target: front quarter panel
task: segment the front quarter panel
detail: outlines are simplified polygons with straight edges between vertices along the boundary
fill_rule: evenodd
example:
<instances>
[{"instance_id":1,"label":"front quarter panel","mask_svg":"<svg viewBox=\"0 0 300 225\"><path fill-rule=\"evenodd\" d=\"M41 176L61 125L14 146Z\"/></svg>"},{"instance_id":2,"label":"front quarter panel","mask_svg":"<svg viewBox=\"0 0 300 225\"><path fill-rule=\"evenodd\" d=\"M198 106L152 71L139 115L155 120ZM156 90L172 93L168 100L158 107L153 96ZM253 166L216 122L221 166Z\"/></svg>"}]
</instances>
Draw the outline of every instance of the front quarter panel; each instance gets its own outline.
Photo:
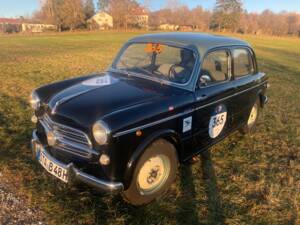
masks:
<instances>
[{"instance_id":1,"label":"front quarter panel","mask_svg":"<svg viewBox=\"0 0 300 225\"><path fill-rule=\"evenodd\" d=\"M118 124L124 124L128 123L128 125L117 131L112 133L111 148L106 148L106 153L109 154L113 163L105 169L108 176L115 180L122 180L125 184L130 180L131 174L134 170L137 160L149 144L157 138L170 138L169 140L173 143L178 150L179 161L182 158L183 152L186 146L184 140L189 140L192 136L192 129L183 132L183 120L192 116L192 108L194 100L194 93L187 92L183 95L170 97L167 101L158 101L152 104L128 111L123 111L105 120L109 124L117 123ZM140 131L142 135L137 135L136 131ZM134 124L130 122L135 121Z\"/></svg>"}]
</instances>

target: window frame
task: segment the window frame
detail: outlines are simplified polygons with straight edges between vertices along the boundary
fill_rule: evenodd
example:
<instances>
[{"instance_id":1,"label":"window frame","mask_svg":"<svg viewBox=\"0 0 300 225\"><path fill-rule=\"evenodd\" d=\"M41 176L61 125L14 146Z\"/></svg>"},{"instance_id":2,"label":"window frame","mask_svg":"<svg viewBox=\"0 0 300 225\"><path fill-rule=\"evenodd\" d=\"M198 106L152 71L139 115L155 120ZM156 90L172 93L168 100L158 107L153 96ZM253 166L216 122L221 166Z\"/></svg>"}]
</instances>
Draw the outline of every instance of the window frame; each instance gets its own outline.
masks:
<instances>
[{"instance_id":1,"label":"window frame","mask_svg":"<svg viewBox=\"0 0 300 225\"><path fill-rule=\"evenodd\" d=\"M183 44L166 41L128 41L127 43L123 45L112 62L108 68L108 71L117 72L123 72L115 68L117 63L122 56L124 52L130 45L139 44L145 44L149 43L166 45L172 47L177 48L181 48L186 49L192 51L195 57L195 61L193 69L190 78L186 83L182 84L169 81L165 81L160 79L154 78L149 77L151 76L145 76L144 77L142 73L131 73L131 75L137 75L137 77L143 78L149 80L160 83L164 83L164 84L180 88L189 91L194 91L195 84L194 80L197 75L197 70L199 67L200 57L200 53L198 52L197 48L193 46L194 45L187 46ZM139 76L142 75L141 77Z\"/></svg>"},{"instance_id":2,"label":"window frame","mask_svg":"<svg viewBox=\"0 0 300 225\"><path fill-rule=\"evenodd\" d=\"M235 46L231 48L230 47L230 51L232 56L232 76L234 80L236 80L251 76L256 75L258 70L257 65L256 56L254 52L250 47L246 46ZM241 76L237 76L235 75L234 64L234 55L233 57L234 50L238 50L236 49L242 49L246 50L249 54L251 58L252 62L253 69L254 69L252 74L248 74Z\"/></svg>"},{"instance_id":3,"label":"window frame","mask_svg":"<svg viewBox=\"0 0 300 225\"><path fill-rule=\"evenodd\" d=\"M223 84L231 81L233 76L232 75L232 66L233 64L232 53L230 49L231 48L225 47L218 47L210 50L206 53L201 61L200 68L199 72L196 86L196 90L199 89L215 86ZM205 60L209 55L219 51L223 51L227 53L228 55L228 76L226 80L218 82L215 82L211 84L204 86L199 85L199 81L201 76L201 72L202 70L203 64Z\"/></svg>"}]
</instances>

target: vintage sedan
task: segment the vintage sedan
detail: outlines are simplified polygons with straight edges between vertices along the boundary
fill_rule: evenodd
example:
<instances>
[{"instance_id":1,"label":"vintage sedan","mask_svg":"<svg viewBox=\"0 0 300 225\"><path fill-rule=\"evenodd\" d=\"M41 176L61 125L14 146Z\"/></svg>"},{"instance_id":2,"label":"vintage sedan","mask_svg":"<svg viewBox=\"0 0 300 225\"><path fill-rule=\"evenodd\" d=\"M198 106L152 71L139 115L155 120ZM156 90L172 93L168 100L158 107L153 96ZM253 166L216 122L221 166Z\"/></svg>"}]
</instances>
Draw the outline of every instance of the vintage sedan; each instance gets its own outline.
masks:
<instances>
[{"instance_id":1,"label":"vintage sedan","mask_svg":"<svg viewBox=\"0 0 300 225\"><path fill-rule=\"evenodd\" d=\"M233 132L239 130L244 133L252 132L257 122L259 111L267 102L266 92L268 79L264 73L259 72L254 51L248 43L238 39L198 33L163 33L139 36L128 41L120 51L116 58L106 72L79 77L47 85L37 89L31 94L30 104L35 111L32 121L37 124L31 142L34 156L47 171L65 183L82 182L106 192L121 192L125 200L135 205L145 204L164 194L176 177L178 164L188 160L217 143Z\"/></svg>"}]
</instances>

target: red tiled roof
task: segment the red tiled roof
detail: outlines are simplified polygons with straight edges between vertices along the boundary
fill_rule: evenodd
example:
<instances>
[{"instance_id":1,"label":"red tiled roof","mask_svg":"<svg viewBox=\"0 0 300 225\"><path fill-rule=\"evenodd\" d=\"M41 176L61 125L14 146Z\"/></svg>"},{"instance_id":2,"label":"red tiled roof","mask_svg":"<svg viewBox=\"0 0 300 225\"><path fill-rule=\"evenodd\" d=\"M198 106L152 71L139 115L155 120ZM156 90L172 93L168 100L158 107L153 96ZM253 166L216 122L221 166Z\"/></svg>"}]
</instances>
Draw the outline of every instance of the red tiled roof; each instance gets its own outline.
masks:
<instances>
[{"instance_id":1,"label":"red tiled roof","mask_svg":"<svg viewBox=\"0 0 300 225\"><path fill-rule=\"evenodd\" d=\"M21 24L22 22L18 19L4 18L0 18L0 23L8 23L17 24Z\"/></svg>"}]
</instances>

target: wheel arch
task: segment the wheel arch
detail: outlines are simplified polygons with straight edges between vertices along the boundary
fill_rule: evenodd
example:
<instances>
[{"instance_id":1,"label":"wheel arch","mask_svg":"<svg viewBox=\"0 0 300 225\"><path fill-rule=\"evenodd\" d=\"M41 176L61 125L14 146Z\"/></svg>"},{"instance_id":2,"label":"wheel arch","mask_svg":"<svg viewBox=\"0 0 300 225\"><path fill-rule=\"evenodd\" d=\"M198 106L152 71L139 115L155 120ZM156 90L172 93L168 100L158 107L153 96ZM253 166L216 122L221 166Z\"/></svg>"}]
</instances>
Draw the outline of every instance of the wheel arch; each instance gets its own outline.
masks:
<instances>
[{"instance_id":1,"label":"wheel arch","mask_svg":"<svg viewBox=\"0 0 300 225\"><path fill-rule=\"evenodd\" d=\"M181 139L177 132L173 130L169 129L163 129L165 130L160 130L155 132L147 137L144 141L140 143L130 158L127 164L126 169L124 176L124 189L126 190L130 184L134 171L135 168L139 159L145 151L149 145L155 141L161 138L166 140L169 142L175 147L178 160L180 160L182 152L182 148L183 150Z\"/></svg>"}]
</instances>

